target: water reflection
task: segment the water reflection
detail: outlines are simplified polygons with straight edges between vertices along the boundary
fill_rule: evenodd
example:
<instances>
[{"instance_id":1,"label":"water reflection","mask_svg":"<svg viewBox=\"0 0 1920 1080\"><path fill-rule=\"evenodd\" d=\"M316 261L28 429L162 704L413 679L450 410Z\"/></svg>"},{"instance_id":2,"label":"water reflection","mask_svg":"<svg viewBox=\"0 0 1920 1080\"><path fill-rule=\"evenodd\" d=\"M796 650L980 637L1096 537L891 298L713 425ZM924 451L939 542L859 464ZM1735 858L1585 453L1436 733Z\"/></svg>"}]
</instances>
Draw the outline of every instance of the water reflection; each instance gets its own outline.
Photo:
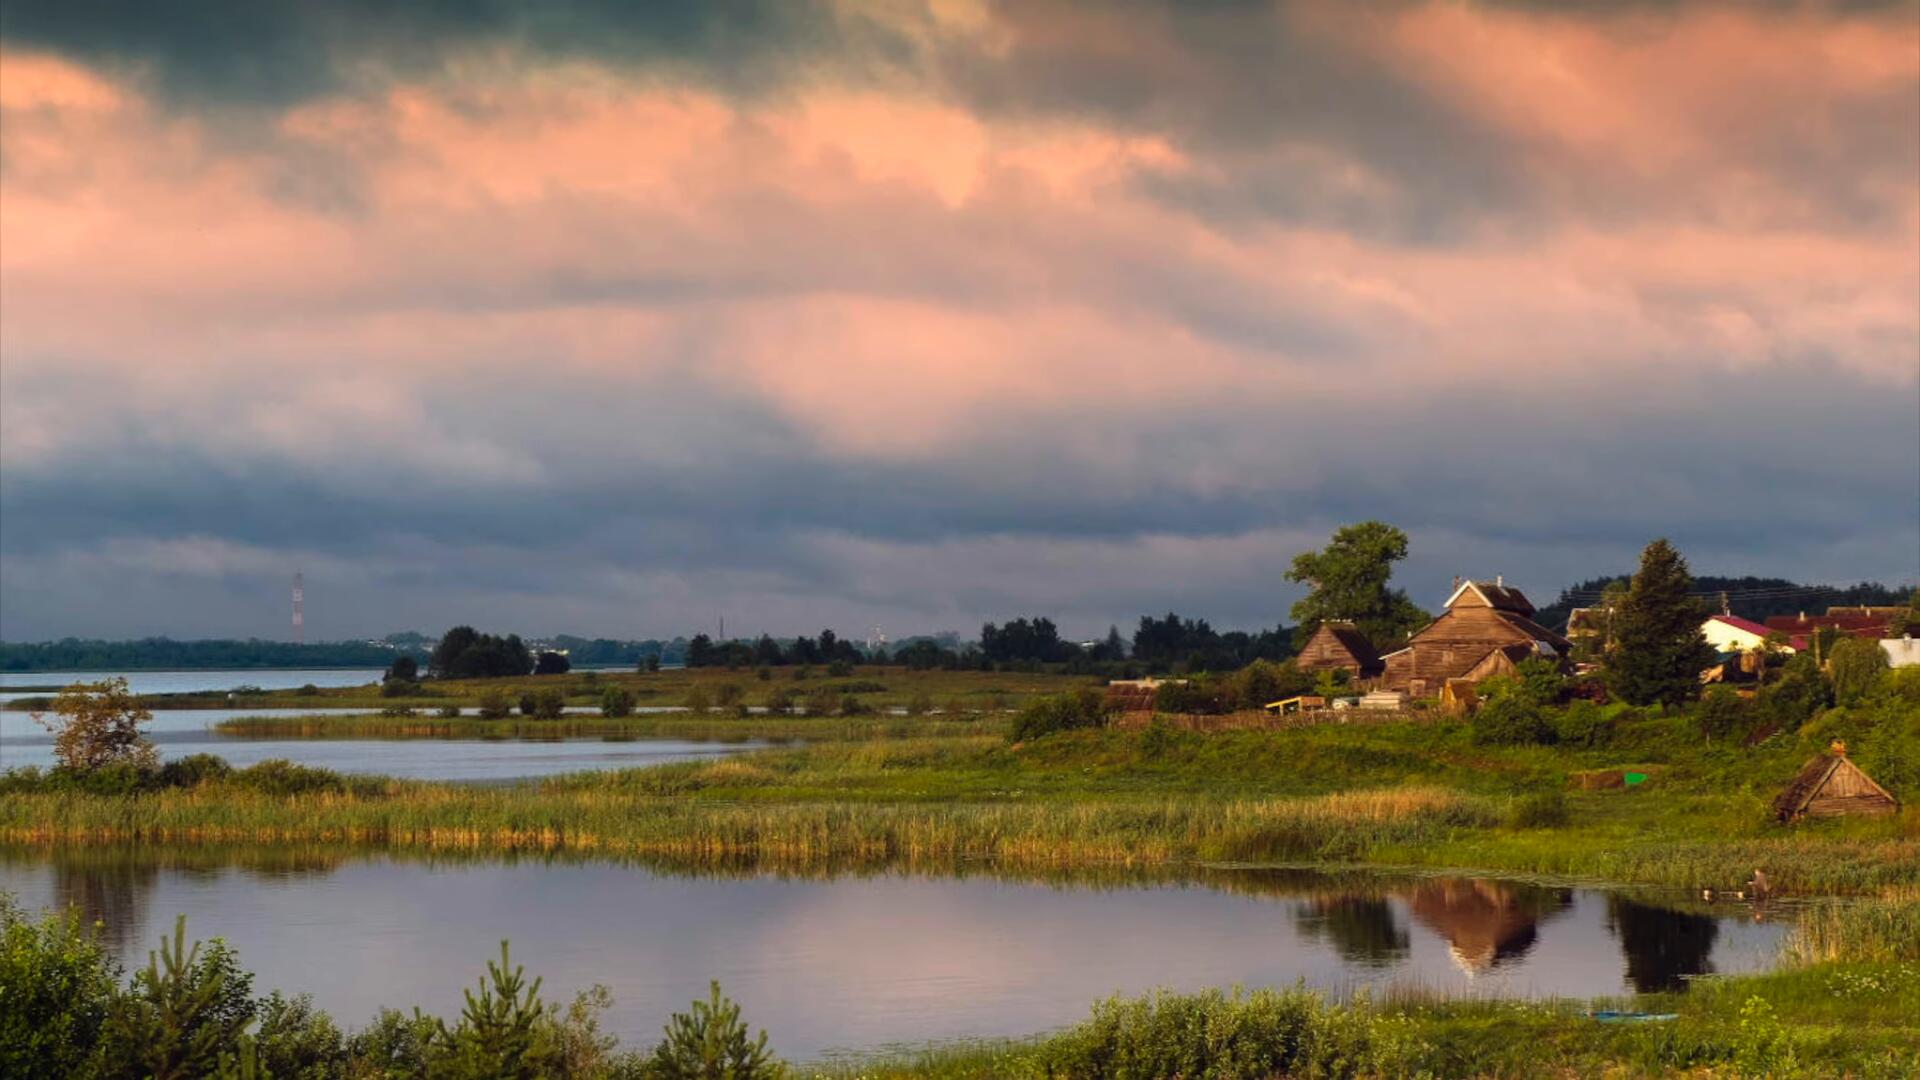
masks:
<instances>
[{"instance_id":1,"label":"water reflection","mask_svg":"<svg viewBox=\"0 0 1920 1080\"><path fill-rule=\"evenodd\" d=\"M1683 990L1686 977L1712 973L1711 955L1720 930L1717 920L1708 916L1639 903L1622 896L1608 897L1607 925L1620 941L1626 956L1627 981L1639 992Z\"/></svg>"},{"instance_id":2,"label":"water reflection","mask_svg":"<svg viewBox=\"0 0 1920 1080\"><path fill-rule=\"evenodd\" d=\"M652 1038L662 1017L717 977L774 1036L776 1049L802 1059L829 1049L969 1036L1020 1035L1078 1020L1094 999L1167 987L1306 985L1333 992L1409 983L1443 993L1588 996L1681 986L1691 973L1760 970L1774 961L1783 927L1745 921L1745 907L1687 908L1652 898L1493 880L1284 870L1093 867L1064 872L1009 872L977 862L943 866L760 864L749 861L604 860L559 853L490 858L462 854L382 852L322 845L286 847L75 847L54 851L0 846L0 884L30 909L71 903L106 926L108 945L132 967L182 913L192 935L228 937L262 988L309 992L344 1022L357 1025L382 1005L457 1012L460 992L503 937L559 997L599 981L617 998L608 1029L631 1041Z\"/></svg>"}]
</instances>

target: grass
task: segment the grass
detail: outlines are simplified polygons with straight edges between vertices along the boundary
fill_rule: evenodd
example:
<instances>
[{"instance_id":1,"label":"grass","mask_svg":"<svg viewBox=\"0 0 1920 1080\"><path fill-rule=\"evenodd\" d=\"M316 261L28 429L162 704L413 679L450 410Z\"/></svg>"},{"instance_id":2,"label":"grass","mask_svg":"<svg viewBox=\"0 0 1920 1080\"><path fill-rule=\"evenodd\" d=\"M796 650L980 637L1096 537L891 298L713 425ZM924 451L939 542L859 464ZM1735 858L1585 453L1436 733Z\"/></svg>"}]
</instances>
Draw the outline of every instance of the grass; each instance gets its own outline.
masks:
<instances>
[{"instance_id":1,"label":"grass","mask_svg":"<svg viewBox=\"0 0 1920 1080\"><path fill-rule=\"evenodd\" d=\"M435 850L561 851L798 868L863 863L937 866L978 859L1014 866L1320 861L1446 868L1700 888L1736 887L1758 866L1784 891L1875 895L1892 886L1920 886L1920 810L1882 818L1775 825L1766 801L1803 760L1804 748L1786 745L1747 750L1648 747L1614 751L1475 746L1457 725L1331 726L1282 732L1075 731L1015 746L985 727L928 718L828 721L758 718L707 722L745 735L758 723L853 725L859 736L640 770L576 774L501 789L358 780L351 788L280 797L221 783L128 796L21 790L0 801L0 840L45 844L110 841L364 843ZM1632 766L1653 778L1633 790L1568 791L1568 777L1581 769Z\"/></svg>"}]
</instances>

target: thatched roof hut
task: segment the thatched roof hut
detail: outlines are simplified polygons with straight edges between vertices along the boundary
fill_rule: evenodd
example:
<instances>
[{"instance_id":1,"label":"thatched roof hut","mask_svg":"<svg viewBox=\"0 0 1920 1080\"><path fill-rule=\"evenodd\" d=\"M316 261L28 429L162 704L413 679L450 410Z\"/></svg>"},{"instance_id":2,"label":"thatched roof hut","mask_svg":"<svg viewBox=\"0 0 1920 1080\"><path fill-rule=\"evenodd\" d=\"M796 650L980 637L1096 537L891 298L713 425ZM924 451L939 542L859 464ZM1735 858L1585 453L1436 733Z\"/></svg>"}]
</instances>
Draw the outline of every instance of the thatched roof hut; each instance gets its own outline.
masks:
<instances>
[{"instance_id":1,"label":"thatched roof hut","mask_svg":"<svg viewBox=\"0 0 1920 1080\"><path fill-rule=\"evenodd\" d=\"M1844 747L1836 746L1833 752L1810 759L1775 801L1774 807L1778 821L1791 822L1805 816L1875 815L1896 813L1899 807L1898 801L1845 756Z\"/></svg>"}]
</instances>

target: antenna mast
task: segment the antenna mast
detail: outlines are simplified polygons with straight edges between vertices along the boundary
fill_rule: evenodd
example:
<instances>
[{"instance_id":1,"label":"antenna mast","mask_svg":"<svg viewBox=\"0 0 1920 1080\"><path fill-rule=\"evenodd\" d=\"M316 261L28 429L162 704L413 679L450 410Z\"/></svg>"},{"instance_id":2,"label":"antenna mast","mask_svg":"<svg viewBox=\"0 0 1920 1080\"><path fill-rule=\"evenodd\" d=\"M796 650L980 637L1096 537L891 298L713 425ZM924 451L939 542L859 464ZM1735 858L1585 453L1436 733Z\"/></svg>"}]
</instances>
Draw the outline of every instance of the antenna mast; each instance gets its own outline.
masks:
<instances>
[{"instance_id":1,"label":"antenna mast","mask_svg":"<svg viewBox=\"0 0 1920 1080\"><path fill-rule=\"evenodd\" d=\"M291 620L294 644L304 644L304 618L303 607L304 593L302 572L296 571L293 577L291 596Z\"/></svg>"}]
</instances>

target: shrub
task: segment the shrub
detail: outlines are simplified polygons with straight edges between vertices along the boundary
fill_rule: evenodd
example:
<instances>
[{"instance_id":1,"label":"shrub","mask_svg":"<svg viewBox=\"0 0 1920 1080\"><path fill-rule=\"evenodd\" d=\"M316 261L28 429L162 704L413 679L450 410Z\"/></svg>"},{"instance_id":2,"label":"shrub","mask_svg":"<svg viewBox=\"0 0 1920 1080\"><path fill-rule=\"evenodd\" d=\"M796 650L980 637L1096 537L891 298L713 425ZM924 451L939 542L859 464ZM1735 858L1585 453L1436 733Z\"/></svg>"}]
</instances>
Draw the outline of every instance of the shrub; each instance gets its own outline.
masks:
<instances>
[{"instance_id":1,"label":"shrub","mask_svg":"<svg viewBox=\"0 0 1920 1080\"><path fill-rule=\"evenodd\" d=\"M299 687L295 692L296 696L305 697L319 696L320 690L315 683L306 683Z\"/></svg>"},{"instance_id":2,"label":"shrub","mask_svg":"<svg viewBox=\"0 0 1920 1080\"><path fill-rule=\"evenodd\" d=\"M1576 700L1559 713L1553 723L1558 742L1564 745L1585 748L1603 747L1611 743L1614 732L1614 719L1600 706L1589 700Z\"/></svg>"},{"instance_id":3,"label":"shrub","mask_svg":"<svg viewBox=\"0 0 1920 1080\"><path fill-rule=\"evenodd\" d=\"M765 704L769 714L781 715L788 714L794 710L797 700L797 696L791 689L777 688L768 693Z\"/></svg>"},{"instance_id":4,"label":"shrub","mask_svg":"<svg viewBox=\"0 0 1920 1080\"><path fill-rule=\"evenodd\" d=\"M734 683L723 683L716 688L715 699L722 708L730 708L740 703L745 695L742 687Z\"/></svg>"},{"instance_id":5,"label":"shrub","mask_svg":"<svg viewBox=\"0 0 1920 1080\"><path fill-rule=\"evenodd\" d=\"M711 706L711 699L706 689L702 686L696 685L688 690L685 696L686 707L693 713L705 713Z\"/></svg>"},{"instance_id":6,"label":"shrub","mask_svg":"<svg viewBox=\"0 0 1920 1080\"><path fill-rule=\"evenodd\" d=\"M30 922L6 893L0 893L0 1003L0 1077L58 1077L79 1075L99 1037L118 989L118 969L94 933L83 921L77 908Z\"/></svg>"},{"instance_id":7,"label":"shrub","mask_svg":"<svg viewBox=\"0 0 1920 1080\"><path fill-rule=\"evenodd\" d=\"M299 765L285 759L268 759L248 768L235 771L230 775L230 781L238 785L271 796L290 796L319 791L340 791L344 786L341 776L329 770Z\"/></svg>"},{"instance_id":8,"label":"shrub","mask_svg":"<svg viewBox=\"0 0 1920 1080\"><path fill-rule=\"evenodd\" d=\"M739 1006L724 996L716 980L710 987L710 997L705 1001L693 1001L690 1013L674 1013L649 1064L649 1073L661 1080L772 1080L784 1071L768 1051L765 1031L751 1039L748 1026L741 1020Z\"/></svg>"},{"instance_id":9,"label":"shrub","mask_svg":"<svg viewBox=\"0 0 1920 1080\"><path fill-rule=\"evenodd\" d=\"M809 692L805 700L805 712L811 716L824 716L831 715L838 703L838 699L830 688L820 687Z\"/></svg>"},{"instance_id":10,"label":"shrub","mask_svg":"<svg viewBox=\"0 0 1920 1080\"><path fill-rule=\"evenodd\" d=\"M923 692L914 695L906 705L906 713L911 716L922 716L933 710L933 703L929 695Z\"/></svg>"},{"instance_id":11,"label":"shrub","mask_svg":"<svg viewBox=\"0 0 1920 1080\"><path fill-rule=\"evenodd\" d=\"M1199 679L1163 682L1155 691L1154 708L1156 712L1180 714L1220 714L1229 710L1230 702L1227 694L1223 693L1221 687Z\"/></svg>"},{"instance_id":12,"label":"shrub","mask_svg":"<svg viewBox=\"0 0 1920 1080\"><path fill-rule=\"evenodd\" d=\"M233 771L230 765L217 755L202 753L186 756L166 762L159 771L159 780L165 787L190 787L227 778Z\"/></svg>"},{"instance_id":13,"label":"shrub","mask_svg":"<svg viewBox=\"0 0 1920 1080\"><path fill-rule=\"evenodd\" d=\"M1407 1067L1383 1042L1397 1046L1398 1040L1375 1040L1376 1016L1362 1008L1337 1009L1307 990L1225 994L1217 989L1186 996L1161 992L1141 999L1112 999L1096 1005L1091 1020L1047 1042L1040 1051L1045 1075L1085 1078L1162 1077L1205 1077L1211 1080L1260 1080L1282 1076L1347 1077L1381 1075L1415 1075L1423 1070Z\"/></svg>"},{"instance_id":14,"label":"shrub","mask_svg":"<svg viewBox=\"0 0 1920 1080\"><path fill-rule=\"evenodd\" d=\"M772 677L772 672L770 667L763 665L756 669L756 678L763 682L770 681Z\"/></svg>"},{"instance_id":15,"label":"shrub","mask_svg":"<svg viewBox=\"0 0 1920 1080\"><path fill-rule=\"evenodd\" d=\"M525 715L546 720L558 719L563 715L565 707L565 697L557 687L537 691L522 698L522 710ZM531 697L531 711L527 708Z\"/></svg>"},{"instance_id":16,"label":"shrub","mask_svg":"<svg viewBox=\"0 0 1920 1080\"><path fill-rule=\"evenodd\" d=\"M509 695L504 689L492 688L482 691L479 695L477 701L479 717L490 719L501 719L508 715L511 707Z\"/></svg>"},{"instance_id":17,"label":"shrub","mask_svg":"<svg viewBox=\"0 0 1920 1080\"><path fill-rule=\"evenodd\" d=\"M1570 820L1568 801L1564 793L1556 791L1525 795L1514 803L1508 815L1507 823L1514 828L1547 828L1565 826Z\"/></svg>"},{"instance_id":18,"label":"shrub","mask_svg":"<svg viewBox=\"0 0 1920 1080\"><path fill-rule=\"evenodd\" d=\"M603 717L620 718L632 715L634 707L634 695L623 687L608 687L601 695L601 713Z\"/></svg>"},{"instance_id":19,"label":"shrub","mask_svg":"<svg viewBox=\"0 0 1920 1080\"><path fill-rule=\"evenodd\" d=\"M851 717L870 714L874 711L872 707L854 694L843 694L838 701L837 711L839 715Z\"/></svg>"},{"instance_id":20,"label":"shrub","mask_svg":"<svg viewBox=\"0 0 1920 1080\"><path fill-rule=\"evenodd\" d=\"M1110 715L1104 695L1096 689L1084 688L1073 692L1041 698L1030 703L1016 715L1010 734L1012 741L1023 741L1066 730L1104 726Z\"/></svg>"},{"instance_id":21,"label":"shrub","mask_svg":"<svg viewBox=\"0 0 1920 1080\"><path fill-rule=\"evenodd\" d=\"M178 918L172 940L163 939L146 969L137 972L119 1006L108 1016L102 1038L107 1059L138 1064L141 1074L157 1077L195 1077L219 1075L222 1053L232 1048L255 1018L256 1005L251 996L251 976L240 970L234 953L223 941L195 942L189 950L184 937L185 918Z\"/></svg>"},{"instance_id":22,"label":"shrub","mask_svg":"<svg viewBox=\"0 0 1920 1080\"><path fill-rule=\"evenodd\" d=\"M1546 710L1523 693L1513 692L1501 694L1486 702L1472 715L1471 728L1473 742L1487 745L1509 745L1550 744L1556 735L1546 716Z\"/></svg>"},{"instance_id":23,"label":"shrub","mask_svg":"<svg viewBox=\"0 0 1920 1080\"><path fill-rule=\"evenodd\" d=\"M385 717L396 718L410 717L415 715L414 709L408 706L395 704L383 707L380 715Z\"/></svg>"},{"instance_id":24,"label":"shrub","mask_svg":"<svg viewBox=\"0 0 1920 1080\"><path fill-rule=\"evenodd\" d=\"M1889 659L1877 640L1849 637L1835 644L1831 653L1829 665L1835 703L1842 706L1858 705L1873 693L1890 669Z\"/></svg>"},{"instance_id":25,"label":"shrub","mask_svg":"<svg viewBox=\"0 0 1920 1080\"><path fill-rule=\"evenodd\" d=\"M828 665L828 676L838 678L847 677L853 674L853 666L847 662L842 660L835 660Z\"/></svg>"},{"instance_id":26,"label":"shrub","mask_svg":"<svg viewBox=\"0 0 1920 1080\"><path fill-rule=\"evenodd\" d=\"M441 706L437 711L440 718L458 718L461 714L461 709L458 705L450 704Z\"/></svg>"},{"instance_id":27,"label":"shrub","mask_svg":"<svg viewBox=\"0 0 1920 1080\"><path fill-rule=\"evenodd\" d=\"M1709 741L1744 734L1751 726L1751 711L1747 702L1732 688L1724 686L1713 686L1690 709L1701 736Z\"/></svg>"},{"instance_id":28,"label":"shrub","mask_svg":"<svg viewBox=\"0 0 1920 1080\"><path fill-rule=\"evenodd\" d=\"M410 680L389 679L383 682L381 691L382 697L393 698L415 696L419 693L420 687L418 683Z\"/></svg>"}]
</instances>

